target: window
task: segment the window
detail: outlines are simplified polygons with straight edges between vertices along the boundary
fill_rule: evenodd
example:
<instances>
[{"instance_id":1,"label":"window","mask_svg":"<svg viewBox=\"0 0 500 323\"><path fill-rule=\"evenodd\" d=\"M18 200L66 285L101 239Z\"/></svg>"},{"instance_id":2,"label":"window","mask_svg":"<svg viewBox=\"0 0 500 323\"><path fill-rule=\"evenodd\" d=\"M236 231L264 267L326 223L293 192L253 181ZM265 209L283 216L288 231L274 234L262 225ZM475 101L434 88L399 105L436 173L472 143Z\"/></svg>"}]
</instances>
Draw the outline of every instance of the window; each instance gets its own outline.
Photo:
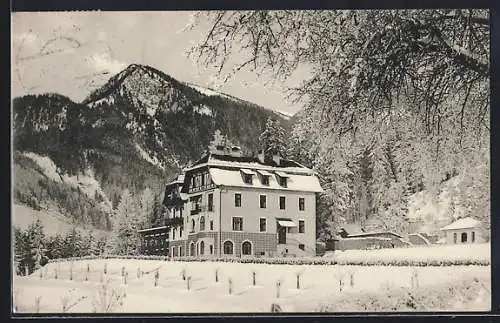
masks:
<instances>
[{"instance_id":1,"label":"window","mask_svg":"<svg viewBox=\"0 0 500 323\"><path fill-rule=\"evenodd\" d=\"M267 199L266 195L260 195L260 208L264 208L268 207L266 205Z\"/></svg>"},{"instance_id":2,"label":"window","mask_svg":"<svg viewBox=\"0 0 500 323\"><path fill-rule=\"evenodd\" d=\"M193 218L191 221L191 233L195 232L195 221Z\"/></svg>"},{"instance_id":3,"label":"window","mask_svg":"<svg viewBox=\"0 0 500 323\"><path fill-rule=\"evenodd\" d=\"M280 209L283 210L285 209L285 196L280 196Z\"/></svg>"},{"instance_id":4,"label":"window","mask_svg":"<svg viewBox=\"0 0 500 323\"><path fill-rule=\"evenodd\" d=\"M184 227L180 226L179 231L179 236L181 239L183 232L183 228Z\"/></svg>"},{"instance_id":5,"label":"window","mask_svg":"<svg viewBox=\"0 0 500 323\"><path fill-rule=\"evenodd\" d=\"M247 184L252 184L252 175L248 174L244 174L244 182Z\"/></svg>"},{"instance_id":6,"label":"window","mask_svg":"<svg viewBox=\"0 0 500 323\"><path fill-rule=\"evenodd\" d=\"M300 244L298 245L299 249L304 251L305 249L305 245L304 244Z\"/></svg>"},{"instance_id":7,"label":"window","mask_svg":"<svg viewBox=\"0 0 500 323\"><path fill-rule=\"evenodd\" d=\"M473 230L471 240L473 242L475 242L475 233Z\"/></svg>"},{"instance_id":8,"label":"window","mask_svg":"<svg viewBox=\"0 0 500 323\"><path fill-rule=\"evenodd\" d=\"M461 242L463 243L467 242L467 233L465 232L461 234Z\"/></svg>"},{"instance_id":9,"label":"window","mask_svg":"<svg viewBox=\"0 0 500 323\"><path fill-rule=\"evenodd\" d=\"M203 196L200 195L190 198L191 210L191 215L193 215L199 213L201 209L202 197Z\"/></svg>"},{"instance_id":10,"label":"window","mask_svg":"<svg viewBox=\"0 0 500 323\"><path fill-rule=\"evenodd\" d=\"M200 219L200 231L204 231L205 229L205 220L204 216L201 216Z\"/></svg>"},{"instance_id":11,"label":"window","mask_svg":"<svg viewBox=\"0 0 500 323\"><path fill-rule=\"evenodd\" d=\"M266 218L260 218L260 223L259 221L260 227L260 232L266 232L267 228L267 222Z\"/></svg>"},{"instance_id":12,"label":"window","mask_svg":"<svg viewBox=\"0 0 500 323\"><path fill-rule=\"evenodd\" d=\"M285 177L279 177L280 181L280 185L283 187L287 187L287 178Z\"/></svg>"},{"instance_id":13,"label":"window","mask_svg":"<svg viewBox=\"0 0 500 323\"><path fill-rule=\"evenodd\" d=\"M233 253L233 243L230 241L225 241L223 244L223 250L224 254L228 255L232 255Z\"/></svg>"},{"instance_id":14,"label":"window","mask_svg":"<svg viewBox=\"0 0 500 323\"><path fill-rule=\"evenodd\" d=\"M172 239L175 240L176 228L174 228L173 231Z\"/></svg>"},{"instance_id":15,"label":"window","mask_svg":"<svg viewBox=\"0 0 500 323\"><path fill-rule=\"evenodd\" d=\"M243 218L241 217L233 217L232 220L232 225L233 231L243 231Z\"/></svg>"},{"instance_id":16,"label":"window","mask_svg":"<svg viewBox=\"0 0 500 323\"><path fill-rule=\"evenodd\" d=\"M299 197L299 209L300 211L304 211L305 209L305 199L301 197L300 199Z\"/></svg>"},{"instance_id":17,"label":"window","mask_svg":"<svg viewBox=\"0 0 500 323\"><path fill-rule=\"evenodd\" d=\"M241 194L239 193L235 193L235 207L241 207Z\"/></svg>"},{"instance_id":18,"label":"window","mask_svg":"<svg viewBox=\"0 0 500 323\"><path fill-rule=\"evenodd\" d=\"M179 246L178 249L179 256L183 256L182 251L182 246Z\"/></svg>"},{"instance_id":19,"label":"window","mask_svg":"<svg viewBox=\"0 0 500 323\"><path fill-rule=\"evenodd\" d=\"M213 220L210 220L210 229L212 232L213 228Z\"/></svg>"},{"instance_id":20,"label":"window","mask_svg":"<svg viewBox=\"0 0 500 323\"><path fill-rule=\"evenodd\" d=\"M245 255L251 255L252 253L252 246L250 242L248 241L246 241L242 243L242 254Z\"/></svg>"},{"instance_id":21,"label":"window","mask_svg":"<svg viewBox=\"0 0 500 323\"><path fill-rule=\"evenodd\" d=\"M208 211L213 211L213 193L209 193L208 196Z\"/></svg>"},{"instance_id":22,"label":"window","mask_svg":"<svg viewBox=\"0 0 500 323\"><path fill-rule=\"evenodd\" d=\"M262 175L262 184L267 186L268 184L269 186L269 176L264 175L263 177Z\"/></svg>"},{"instance_id":23,"label":"window","mask_svg":"<svg viewBox=\"0 0 500 323\"><path fill-rule=\"evenodd\" d=\"M305 223L304 222L306 221L302 220L299 220L299 233L304 233L305 231L305 226L304 228Z\"/></svg>"},{"instance_id":24,"label":"window","mask_svg":"<svg viewBox=\"0 0 500 323\"><path fill-rule=\"evenodd\" d=\"M210 251L210 254L213 254L213 245L210 245L210 249L209 247Z\"/></svg>"},{"instance_id":25,"label":"window","mask_svg":"<svg viewBox=\"0 0 500 323\"><path fill-rule=\"evenodd\" d=\"M190 256L195 256L195 245L193 241L190 245Z\"/></svg>"},{"instance_id":26,"label":"window","mask_svg":"<svg viewBox=\"0 0 500 323\"><path fill-rule=\"evenodd\" d=\"M453 236L453 241L456 245L457 241L457 233L454 233Z\"/></svg>"},{"instance_id":27,"label":"window","mask_svg":"<svg viewBox=\"0 0 500 323\"><path fill-rule=\"evenodd\" d=\"M204 241L201 241L200 244L200 254L203 255L204 255L204 247L205 249Z\"/></svg>"}]
</instances>

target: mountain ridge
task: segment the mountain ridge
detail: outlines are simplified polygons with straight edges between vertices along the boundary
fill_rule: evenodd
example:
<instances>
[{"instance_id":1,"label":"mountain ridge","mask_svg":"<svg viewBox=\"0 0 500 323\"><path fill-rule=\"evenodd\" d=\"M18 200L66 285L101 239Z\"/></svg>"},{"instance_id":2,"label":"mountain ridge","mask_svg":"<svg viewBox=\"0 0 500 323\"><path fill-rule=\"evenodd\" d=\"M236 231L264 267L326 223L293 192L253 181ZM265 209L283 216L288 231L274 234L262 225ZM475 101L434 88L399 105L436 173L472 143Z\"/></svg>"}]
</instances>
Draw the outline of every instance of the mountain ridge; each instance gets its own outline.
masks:
<instances>
[{"instance_id":1,"label":"mountain ridge","mask_svg":"<svg viewBox=\"0 0 500 323\"><path fill-rule=\"evenodd\" d=\"M85 192L86 188L70 179L93 174L88 180L104 192L94 195L100 200L109 200L113 208L117 206L122 190L127 189L137 193L148 187L154 190L155 195L161 195L164 185L177 174L180 169L198 158L208 145L215 130L221 130L231 142L242 147L245 153L251 154L258 149L258 137L264 128L267 118L277 119L287 127L290 123L274 111L246 101L223 94L208 96L155 68L133 63L120 72L110 77L103 86L93 91L81 102L75 102L66 96L55 93L36 95L27 95L13 99L14 149L18 155L14 162L15 197L17 203L37 205L47 204L56 207L57 211L72 218L88 222L88 212L99 207ZM55 172L67 181L55 181L35 167L36 161L47 157L54 165ZM109 211L101 210L107 219L92 219L98 228L109 228ZM73 206L62 200L64 196L71 196ZM25 153L35 153L36 157Z\"/></svg>"}]
</instances>

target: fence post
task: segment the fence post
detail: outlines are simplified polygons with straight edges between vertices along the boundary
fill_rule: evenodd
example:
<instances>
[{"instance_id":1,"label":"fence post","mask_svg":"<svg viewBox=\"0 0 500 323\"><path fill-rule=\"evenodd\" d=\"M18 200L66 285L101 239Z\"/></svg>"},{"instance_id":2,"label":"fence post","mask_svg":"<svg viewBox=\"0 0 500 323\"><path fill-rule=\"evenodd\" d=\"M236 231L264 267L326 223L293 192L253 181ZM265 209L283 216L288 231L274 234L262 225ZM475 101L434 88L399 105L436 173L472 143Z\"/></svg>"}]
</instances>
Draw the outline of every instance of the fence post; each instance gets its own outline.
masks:
<instances>
[{"instance_id":1,"label":"fence post","mask_svg":"<svg viewBox=\"0 0 500 323\"><path fill-rule=\"evenodd\" d=\"M35 312L38 313L40 312L40 304L41 296L36 296L35 299Z\"/></svg>"},{"instance_id":2,"label":"fence post","mask_svg":"<svg viewBox=\"0 0 500 323\"><path fill-rule=\"evenodd\" d=\"M296 288L299 289L300 289L300 274L297 274L296 277Z\"/></svg>"},{"instance_id":3,"label":"fence post","mask_svg":"<svg viewBox=\"0 0 500 323\"><path fill-rule=\"evenodd\" d=\"M276 283L276 298L279 298L280 296L280 291L281 281L278 280Z\"/></svg>"},{"instance_id":4,"label":"fence post","mask_svg":"<svg viewBox=\"0 0 500 323\"><path fill-rule=\"evenodd\" d=\"M188 276L187 279L187 290L190 291L191 285L191 276Z\"/></svg>"},{"instance_id":5,"label":"fence post","mask_svg":"<svg viewBox=\"0 0 500 323\"><path fill-rule=\"evenodd\" d=\"M253 286L257 285L256 284L256 274L254 270L252 274L253 274Z\"/></svg>"},{"instance_id":6,"label":"fence post","mask_svg":"<svg viewBox=\"0 0 500 323\"><path fill-rule=\"evenodd\" d=\"M159 274L159 270L157 269L155 273L154 280L154 286L156 287L158 286Z\"/></svg>"},{"instance_id":7,"label":"fence post","mask_svg":"<svg viewBox=\"0 0 500 323\"><path fill-rule=\"evenodd\" d=\"M228 281L228 292L230 296L232 293L232 289L233 285L232 287L233 282L231 278L229 278Z\"/></svg>"}]
</instances>

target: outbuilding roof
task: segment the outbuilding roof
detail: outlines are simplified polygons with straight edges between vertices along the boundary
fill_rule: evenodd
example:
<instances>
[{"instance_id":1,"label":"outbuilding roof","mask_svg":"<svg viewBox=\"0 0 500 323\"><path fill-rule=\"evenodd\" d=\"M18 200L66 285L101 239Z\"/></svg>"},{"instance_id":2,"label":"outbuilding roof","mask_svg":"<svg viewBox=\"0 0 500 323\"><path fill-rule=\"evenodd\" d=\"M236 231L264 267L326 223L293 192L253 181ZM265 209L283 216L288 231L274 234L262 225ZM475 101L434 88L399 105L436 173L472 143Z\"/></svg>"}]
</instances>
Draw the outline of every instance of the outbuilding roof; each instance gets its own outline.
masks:
<instances>
[{"instance_id":1,"label":"outbuilding roof","mask_svg":"<svg viewBox=\"0 0 500 323\"><path fill-rule=\"evenodd\" d=\"M458 220L440 229L441 231L450 230L465 229L472 228L476 228L481 226L481 222L471 217L467 217Z\"/></svg>"}]
</instances>

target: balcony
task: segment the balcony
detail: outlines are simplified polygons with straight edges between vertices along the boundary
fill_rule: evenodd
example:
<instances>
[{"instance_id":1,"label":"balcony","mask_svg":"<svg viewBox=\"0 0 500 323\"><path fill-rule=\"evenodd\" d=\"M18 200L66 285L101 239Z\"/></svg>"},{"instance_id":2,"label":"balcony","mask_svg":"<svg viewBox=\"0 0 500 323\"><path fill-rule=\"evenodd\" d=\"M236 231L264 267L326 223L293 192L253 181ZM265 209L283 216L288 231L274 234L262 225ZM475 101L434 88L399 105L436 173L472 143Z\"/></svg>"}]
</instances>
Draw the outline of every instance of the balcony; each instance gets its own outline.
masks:
<instances>
[{"instance_id":1,"label":"balcony","mask_svg":"<svg viewBox=\"0 0 500 323\"><path fill-rule=\"evenodd\" d=\"M184 222L184 218L182 217L177 217L173 218L167 218L165 221L165 225L171 227L177 227L182 226Z\"/></svg>"},{"instance_id":2,"label":"balcony","mask_svg":"<svg viewBox=\"0 0 500 323\"><path fill-rule=\"evenodd\" d=\"M216 187L214 183L206 185L195 187L190 187L189 189L189 193L194 193L203 191L215 188Z\"/></svg>"}]
</instances>

